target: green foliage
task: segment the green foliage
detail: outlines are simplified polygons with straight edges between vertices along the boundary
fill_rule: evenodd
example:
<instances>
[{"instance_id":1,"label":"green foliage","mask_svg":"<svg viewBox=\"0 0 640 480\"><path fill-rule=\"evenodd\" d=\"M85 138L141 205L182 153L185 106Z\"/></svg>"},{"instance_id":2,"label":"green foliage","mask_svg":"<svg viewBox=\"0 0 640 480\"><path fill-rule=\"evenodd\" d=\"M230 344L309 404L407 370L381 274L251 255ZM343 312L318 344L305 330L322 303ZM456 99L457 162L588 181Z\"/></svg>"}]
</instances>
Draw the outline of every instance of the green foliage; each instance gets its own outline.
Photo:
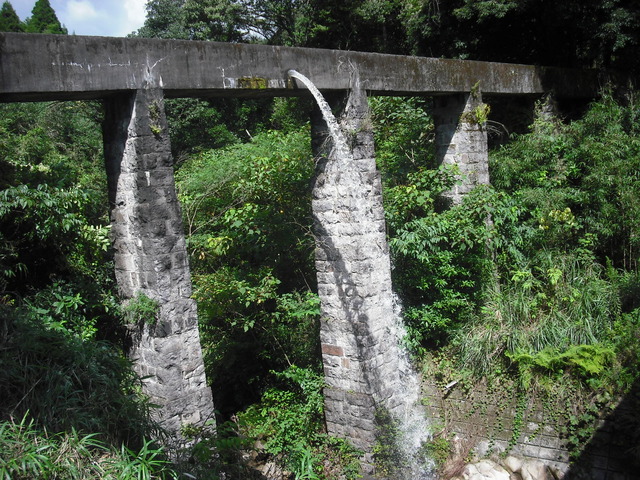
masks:
<instances>
[{"instance_id":1,"label":"green foliage","mask_svg":"<svg viewBox=\"0 0 640 480\"><path fill-rule=\"evenodd\" d=\"M350 480L359 478L359 459L361 452L357 451L344 440L329 437L323 433L323 394L324 378L314 371L293 365L281 372L273 372L278 384L267 389L263 394L260 402L252 405L239 414L240 432L252 439L260 441L265 451L293 473L295 478L300 480L331 479L344 478Z\"/></svg>"},{"instance_id":2,"label":"green foliage","mask_svg":"<svg viewBox=\"0 0 640 480\"><path fill-rule=\"evenodd\" d=\"M484 125L487 121L491 110L489 104L482 103L476 107L472 112L474 122L480 125Z\"/></svg>"},{"instance_id":3,"label":"green foliage","mask_svg":"<svg viewBox=\"0 0 640 480\"><path fill-rule=\"evenodd\" d=\"M155 446L153 442L149 440L143 440L142 446L137 450L132 450L128 448L123 444L121 448L121 458L126 460L119 464L115 464L119 475L123 478L142 480L151 480L155 478L170 478L177 479L177 474L171 470L162 449Z\"/></svg>"},{"instance_id":4,"label":"green foliage","mask_svg":"<svg viewBox=\"0 0 640 480\"><path fill-rule=\"evenodd\" d=\"M70 102L2 105L0 119L0 161L2 196L0 250L10 257L21 259L25 265L37 263L43 265L58 266L62 255L67 255L73 268L94 270L105 263L105 232L107 199L106 190L106 177L103 165L99 105L94 103ZM29 284L37 277L46 278L47 273L34 271L27 271L31 278L21 283Z\"/></svg>"},{"instance_id":5,"label":"green foliage","mask_svg":"<svg viewBox=\"0 0 640 480\"><path fill-rule=\"evenodd\" d=\"M237 102L193 99L169 99L165 104L173 155L180 161L189 153L228 146L238 142L239 136L245 134L247 121L246 112L252 108L250 103L241 110Z\"/></svg>"},{"instance_id":6,"label":"green foliage","mask_svg":"<svg viewBox=\"0 0 640 480\"><path fill-rule=\"evenodd\" d=\"M115 301L109 290L113 284L111 264L108 260L108 228L89 225L85 210L91 201L87 193L76 189L60 189L42 185L32 188L25 184L0 190L0 290L10 292L14 295L25 296L25 302L51 326L57 324L86 338L92 337L96 331L96 324L100 321L110 322L114 320ZM32 294L33 287L41 289Z\"/></svg>"},{"instance_id":7,"label":"green foliage","mask_svg":"<svg viewBox=\"0 0 640 480\"><path fill-rule=\"evenodd\" d=\"M45 185L39 185L35 188L30 188L26 185L19 186L5 189L0 192L0 217L7 217L12 215L20 218L20 222L28 222L35 228L26 234L31 238L40 238L44 240L69 234L78 229L82 222L77 212L80 211L86 199L81 192L53 189Z\"/></svg>"},{"instance_id":8,"label":"green foliage","mask_svg":"<svg viewBox=\"0 0 640 480\"><path fill-rule=\"evenodd\" d=\"M437 468L441 472L450 456L452 453L452 448L451 441L446 436L439 436L426 443L425 447L427 455L435 462Z\"/></svg>"},{"instance_id":9,"label":"green foliage","mask_svg":"<svg viewBox=\"0 0 640 480\"><path fill-rule=\"evenodd\" d=\"M385 477L393 475L402 470L406 460L403 455L398 443L400 440L400 435L398 423L386 410L380 408L375 411L376 429L376 443L373 447L373 452L376 470Z\"/></svg>"},{"instance_id":10,"label":"green foliage","mask_svg":"<svg viewBox=\"0 0 640 480\"><path fill-rule=\"evenodd\" d=\"M422 196L433 195L441 189L416 191L420 186L415 184L405 188L411 202L430 206L431 212L402 223L402 216L389 222L393 226L397 221L398 229L396 235L390 242L396 266L396 281L403 295L411 343L415 348L421 343L442 344L463 323L476 315L481 303L484 283L493 271L487 248L491 243L499 244L504 241L499 228L503 222L507 224L516 220L503 197L488 189L477 189L466 197L462 204L440 213L433 211L435 200L432 196L427 202L422 202ZM487 220L494 217L500 221L490 225ZM498 213L507 215L498 218Z\"/></svg>"},{"instance_id":11,"label":"green foliage","mask_svg":"<svg viewBox=\"0 0 640 480\"><path fill-rule=\"evenodd\" d=\"M75 430L86 433L99 432L105 440L117 443L126 441L134 446L143 436L157 431L149 416L150 405L140 393L140 381L132 371L130 362L110 344L89 339L77 334L64 321L65 316L77 315L74 305L81 309L76 297L64 298L53 310L60 308L60 317L52 320L38 308L26 306L19 308L2 306L0 347L0 388L3 400L0 409L0 419L22 417L28 413L42 427L53 433Z\"/></svg>"},{"instance_id":12,"label":"green foliage","mask_svg":"<svg viewBox=\"0 0 640 480\"><path fill-rule=\"evenodd\" d=\"M292 458L291 463L293 472L295 476L295 480L320 480L321 478L317 471L318 467L316 465L317 460L314 457L314 453L310 447L299 444L294 447L290 453Z\"/></svg>"},{"instance_id":13,"label":"green foliage","mask_svg":"<svg viewBox=\"0 0 640 480\"><path fill-rule=\"evenodd\" d=\"M456 171L428 170L428 154L421 157L421 163L394 163L411 140L404 139L399 147L384 132L377 141L391 158L380 165L386 177L385 204L394 270L394 281L402 296L408 344L421 362L433 360L436 366L426 367L446 384L455 379L469 387L484 376L487 381L517 392L513 400L516 410L510 444L515 445L522 432L532 397L548 397L555 420L566 425L565 436L576 453L591 438L601 418L613 404L613 396L632 391L638 380L638 305L637 232L635 218L640 151L637 147L638 111L634 92L621 102L605 92L602 100L593 104L582 119L567 124L539 115L529 134L513 136L512 141L490 155L492 188L479 187L466 196L462 204L442 210L437 196L451 186ZM393 131L408 132L408 139L418 139L399 117ZM393 458L394 450L377 446L379 458ZM380 122L392 111L381 110L375 121Z\"/></svg>"},{"instance_id":14,"label":"green foliage","mask_svg":"<svg viewBox=\"0 0 640 480\"><path fill-rule=\"evenodd\" d=\"M277 97L273 99L270 123L273 128L284 133L288 133L302 130L308 122L312 106L309 99L295 97L291 98Z\"/></svg>"},{"instance_id":15,"label":"green foliage","mask_svg":"<svg viewBox=\"0 0 640 480\"><path fill-rule=\"evenodd\" d=\"M379 19L369 22L368 8L359 9L360 1L338 2L322 2L315 0L300 1L292 0L217 0L176 2L172 0L154 0L148 4L145 24L138 33L144 36L158 36L164 38L182 38L231 42L261 42L280 45L333 47L346 46L354 36L349 34L348 29L352 25L375 38L377 44L386 48L394 48L393 42L381 35L376 27L382 23Z\"/></svg>"},{"instance_id":16,"label":"green foliage","mask_svg":"<svg viewBox=\"0 0 640 480\"><path fill-rule=\"evenodd\" d=\"M640 146L637 133L640 128L635 94L631 94L625 105L617 102L606 91L602 101L594 104L583 119L567 125L539 118L534 125L532 134L522 136L496 153L491 160L492 181L497 188L506 190L516 196L531 213L527 220L530 225L538 224L540 230L531 243L532 251L543 246L569 250L577 247L581 240L589 236L592 250L601 264L609 257L616 267L635 268L639 253L637 211L638 183L636 179L640 158Z\"/></svg>"},{"instance_id":17,"label":"green foliage","mask_svg":"<svg viewBox=\"0 0 640 480\"><path fill-rule=\"evenodd\" d=\"M4 422L0 423L0 441L2 445L3 456L0 462L0 477L4 480L10 480L16 476L28 476L37 477L43 473L47 467L48 458L45 452L53 447L49 442L38 441L34 438L38 434L35 430L33 420L28 421L25 414L20 423Z\"/></svg>"},{"instance_id":18,"label":"green foliage","mask_svg":"<svg viewBox=\"0 0 640 480\"><path fill-rule=\"evenodd\" d=\"M638 175L640 114L633 94L623 104L607 94L579 121L569 124L538 118L530 134L519 136L492 156L492 188L475 190L461 205L442 211L438 196L455 182L456 170L435 169L429 105L424 99L371 98L396 284L403 296L411 346L419 355L431 347L464 377L511 374L523 385L576 384L583 390L625 392L637 381L640 322ZM354 478L356 454L347 445L321 435L321 382L318 373L318 299L314 290L309 181L314 169L306 128L300 129L309 106L297 100L247 102L191 99L167 102L170 133L179 168L177 175L188 232L208 376L213 381L222 418L253 402L243 415L250 435L263 436L269 449L300 478L329 478L341 469ZM29 411L47 431L100 432L113 443L128 438L129 446L107 454L129 478L148 478L164 468L155 450L143 437L149 433L148 404L138 396L138 384L125 359L95 337L115 337L117 303L114 299L100 130L101 106L93 103L50 103L1 106L0 124L0 305L9 325L1 338L3 419ZM550 2L509 0L391 1L151 0L140 36L273 43L562 65L616 65L636 69L638 7L624 0ZM85 444L94 452L102 450L94 437L74 434L23 438L26 463L40 476L48 461L39 455L63 444ZM196 457L207 463L220 452L235 450L243 441L234 430L213 439L200 434ZM39 0L28 24L30 31L64 32L47 1ZM576 445L586 440L598 413L577 408L566 432ZM141 297L123 311L128 323L154 318L157 305ZM514 435L519 436L527 396L520 396ZM394 459L394 449L380 446L378 458ZM482 124L489 112L481 106L472 116ZM6 1L1 16L16 22ZM268 125L283 129L287 133L264 131ZM326 462L341 466L328 473ZM24 432L37 427L24 420ZM433 448L444 453L444 441Z\"/></svg>"},{"instance_id":19,"label":"green foliage","mask_svg":"<svg viewBox=\"0 0 640 480\"><path fill-rule=\"evenodd\" d=\"M195 255L196 267L219 265L223 260L240 257L239 252L245 252L248 263L255 262L256 256L265 265L277 266L282 263L288 263L287 270L309 269L308 258L303 260L307 265L300 265L300 254L306 250L310 255L311 243L306 225L310 224L310 193L307 187L313 168L308 137L303 131L286 134L271 132L258 135L249 143L233 146L221 151L206 152L191 159L182 166L177 175L179 194L185 213L190 240L197 250ZM217 248L224 237L224 252Z\"/></svg>"},{"instance_id":20,"label":"green foliage","mask_svg":"<svg viewBox=\"0 0 640 480\"><path fill-rule=\"evenodd\" d=\"M637 353L640 349L640 309L635 309L628 313L625 313L614 322L613 331L613 342L616 352L616 361L613 368L608 372L608 381L624 392L634 388L634 383L640 375L640 366L637 361Z\"/></svg>"},{"instance_id":21,"label":"green foliage","mask_svg":"<svg viewBox=\"0 0 640 480\"><path fill-rule=\"evenodd\" d=\"M188 33L185 26L184 11L182 7L182 2L174 0L149 0L146 4L146 15L144 25L136 32L136 36L172 39L188 39Z\"/></svg>"},{"instance_id":22,"label":"green foliage","mask_svg":"<svg viewBox=\"0 0 640 480\"><path fill-rule=\"evenodd\" d=\"M404 447L403 442L409 441L401 430L401 424L399 420L393 417L387 409L379 407L375 412L375 445L373 445L373 455L376 468L376 473L384 477L399 478L404 474L411 471L411 465L417 465L426 466L431 462L426 456L429 448L426 442L422 444L419 451L409 453Z\"/></svg>"},{"instance_id":23,"label":"green foliage","mask_svg":"<svg viewBox=\"0 0 640 480\"><path fill-rule=\"evenodd\" d=\"M476 311L465 311L448 345L462 369L470 369L481 376L510 367L507 356L517 363L536 367L518 370L527 385L535 372L570 372L595 386L592 376L602 380L608 376L602 362L618 372L610 355L599 357L599 353L617 351L619 333L613 328L634 304L630 294L621 298L619 288L635 290L633 274L619 274L615 267L635 266L633 222L627 222L620 213L636 206L621 203L626 197L622 192L636 188L632 172L638 157L634 147L634 103L624 107L605 96L583 119L567 126L539 119L534 124L534 133L520 137L492 156L492 180L496 189L504 190L487 199L485 212L479 217L493 220L472 244L489 249L494 269L477 278L483 294L475 299ZM606 153L613 144L625 158L625 176L604 173L619 161ZM417 323L411 306L408 310L411 332L429 332L433 327L425 321ZM435 301L421 308L432 315ZM605 256L611 259L608 269L603 268ZM456 280L455 293L465 284ZM432 230L431 238L437 239L439 230ZM424 251L431 252L435 247L425 244ZM440 273L436 279L447 278ZM464 238L474 238L466 232Z\"/></svg>"},{"instance_id":24,"label":"green foliage","mask_svg":"<svg viewBox=\"0 0 640 480\"><path fill-rule=\"evenodd\" d=\"M106 175L104 169L101 126L102 116L102 105L98 102L47 102L45 103L21 103L0 105L0 165L7 164L9 175L3 178L3 182L11 181L13 185L24 183L34 186L40 183L45 183L59 188L82 187L91 191L97 199L106 202L106 194L100 185L106 185Z\"/></svg>"},{"instance_id":25,"label":"green foliage","mask_svg":"<svg viewBox=\"0 0 640 480\"><path fill-rule=\"evenodd\" d=\"M48 0L37 0L32 10L31 15L32 16L25 21L26 26L24 30L28 33L64 34L68 33L66 28L61 25L55 13Z\"/></svg>"},{"instance_id":26,"label":"green foliage","mask_svg":"<svg viewBox=\"0 0 640 480\"><path fill-rule=\"evenodd\" d=\"M611 337L611 325L619 311L619 301L615 289L603 276L603 270L598 264L581 262L566 256L547 255L538 256L539 263L532 269L515 271L510 279L503 280L499 290L489 291L479 317L468 323L455 335L452 344L458 353L459 362L481 375L489 374L505 352L526 351L534 354L548 348L564 351L575 345L594 345L601 342L608 343Z\"/></svg>"},{"instance_id":27,"label":"green foliage","mask_svg":"<svg viewBox=\"0 0 640 480\"><path fill-rule=\"evenodd\" d=\"M0 12L0 32L20 32L24 31L24 24L20 20L11 3L7 0L5 0L2 5Z\"/></svg>"},{"instance_id":28,"label":"green foliage","mask_svg":"<svg viewBox=\"0 0 640 480\"><path fill-rule=\"evenodd\" d=\"M230 393L234 407L257 400L257 387L270 370L281 370L292 363L306 367L317 366L318 299L308 292L307 280L313 282L312 258L313 244L309 231L310 219L310 195L308 184L313 168L306 132L295 131L290 133L269 132L257 135L250 143L235 145L222 150L203 152L184 163L177 174L179 193L190 234L189 244L196 287L194 295L199 304L201 327L208 376L219 389ZM226 413L225 399L219 399L216 404Z\"/></svg>"},{"instance_id":29,"label":"green foliage","mask_svg":"<svg viewBox=\"0 0 640 480\"><path fill-rule=\"evenodd\" d=\"M210 420L203 426L183 425L181 432L184 436L192 441L194 446L187 451L187 458L194 458L198 463L198 467L209 470L218 470L222 467L226 471L234 466L242 450L246 450L251 447L250 440L239 433L237 424L231 421L219 422L216 426L214 420Z\"/></svg>"},{"instance_id":30,"label":"green foliage","mask_svg":"<svg viewBox=\"0 0 640 480\"><path fill-rule=\"evenodd\" d=\"M310 258L312 243L306 226L310 223L310 194L307 187L313 168L308 142L303 131L284 135L274 131L254 137L252 142L231 147L222 151L204 153L185 162L178 172L179 193L185 214L193 253L195 270L216 268L222 264L251 269L259 264L274 269L278 278L288 278L279 274L284 269L288 272L299 270L300 275L310 271Z\"/></svg>"},{"instance_id":31,"label":"green foliage","mask_svg":"<svg viewBox=\"0 0 640 480\"><path fill-rule=\"evenodd\" d=\"M192 1L180 2L173 0L153 0L147 3L147 13L145 25L136 33L141 36L150 37L240 42L259 41L273 44L294 45L305 45L316 31L322 31L324 26L313 23L313 18L316 8L315 2L300 2L293 0L244 0L236 1L224 0Z\"/></svg>"},{"instance_id":32,"label":"green foliage","mask_svg":"<svg viewBox=\"0 0 640 480\"><path fill-rule=\"evenodd\" d=\"M434 155L432 138L429 133L433 127L433 122L428 112L427 104L424 99L416 98L388 97L370 97L369 102L373 118L376 144L376 158L377 166L381 170L385 184L392 187L405 184L408 175L425 166L434 166L429 164Z\"/></svg>"},{"instance_id":33,"label":"green foliage","mask_svg":"<svg viewBox=\"0 0 640 480\"><path fill-rule=\"evenodd\" d=\"M572 408L573 412L569 414L566 422L563 428L562 434L566 439L571 456L574 461L578 459L582 453L584 445L588 444L597 430L599 421L608 411L611 406L611 398L606 395L597 395L589 399L589 403L585 402L584 407L579 410ZM635 435L637 435L637 424L636 429Z\"/></svg>"},{"instance_id":34,"label":"green foliage","mask_svg":"<svg viewBox=\"0 0 640 480\"><path fill-rule=\"evenodd\" d=\"M159 305L158 301L150 298L142 292L137 292L135 297L126 302L122 308L122 313L125 323L129 325L141 325L146 324L151 325L155 325L158 319L159 309Z\"/></svg>"},{"instance_id":35,"label":"green foliage","mask_svg":"<svg viewBox=\"0 0 640 480\"><path fill-rule=\"evenodd\" d=\"M322 380L315 371L319 371L319 298L309 291L306 278L313 283L312 256L313 242L309 233L311 200L308 185L313 169L307 129L286 133L268 132L257 135L249 143L234 145L218 151L204 151L186 160L177 173L179 192L190 235L189 244L195 289L194 296L198 302L201 338L208 378L216 392L216 406L220 411L219 418L228 418L247 405L254 403L241 418L248 418L249 437L268 436L268 452L276 456L301 478L313 478L322 470L320 458L331 456L333 464L352 468L346 455L332 455L319 436L322 423ZM226 472L236 472L239 455L236 450L220 449L220 441L237 443L237 433L228 432L212 442L206 443L221 454Z\"/></svg>"},{"instance_id":36,"label":"green foliage","mask_svg":"<svg viewBox=\"0 0 640 480\"><path fill-rule=\"evenodd\" d=\"M260 403L252 405L240 415L240 422L247 435L257 439L262 439L267 452L276 456L282 456L286 453L294 451L304 452L322 430L323 396L322 397L323 378L315 372L292 365L288 369L276 374L277 378L284 382L286 389L271 387L264 392ZM285 461L297 463L300 468L302 459L295 456Z\"/></svg>"},{"instance_id":37,"label":"green foliage","mask_svg":"<svg viewBox=\"0 0 640 480\"><path fill-rule=\"evenodd\" d=\"M266 272L239 278L240 272L223 268L205 278L196 276L198 286L195 295L201 309L203 344L208 375L212 382L227 387L228 391L246 389L242 385L255 382L267 375L269 369L283 368L294 361L306 366L317 367L318 361L317 355L319 304L318 297L310 292L304 293L294 292L278 294L277 289L281 282Z\"/></svg>"},{"instance_id":38,"label":"green foliage","mask_svg":"<svg viewBox=\"0 0 640 480\"><path fill-rule=\"evenodd\" d=\"M529 382L526 380L531 378L531 369L539 369L545 373L557 375L561 374L568 370L575 370L578 375L587 378L595 377L602 373L605 367L610 365L615 355L613 349L599 345L573 345L565 351L561 352L556 349L549 347L533 354L524 351L506 352L507 357L517 366L526 387Z\"/></svg>"},{"instance_id":39,"label":"green foliage","mask_svg":"<svg viewBox=\"0 0 640 480\"><path fill-rule=\"evenodd\" d=\"M638 44L639 38L633 26L640 13L636 4L622 0L609 0L602 2L567 1L551 5L543 0L458 0L444 3L427 0L410 0L399 13L405 21L405 30L412 53L434 56L456 57L474 59L565 66L599 67L616 65L628 70L639 67L632 53ZM554 47L560 44L566 47L560 51Z\"/></svg>"},{"instance_id":40,"label":"green foliage","mask_svg":"<svg viewBox=\"0 0 640 480\"><path fill-rule=\"evenodd\" d=\"M15 280L18 273L26 271L32 275L45 271L56 265L50 261L52 253L57 252L60 257L72 250L79 235L83 219L80 212L86 199L81 192L69 190L53 189L45 185L40 185L35 188L29 188L26 184L0 190L0 225L4 233L0 233L0 263L2 276L0 285L5 287Z\"/></svg>"},{"instance_id":41,"label":"green foliage","mask_svg":"<svg viewBox=\"0 0 640 480\"><path fill-rule=\"evenodd\" d=\"M502 18L511 11L517 8L519 3L518 0L466 0L464 5L454 10L453 13L456 17L463 19L478 18L480 21L490 17Z\"/></svg>"},{"instance_id":42,"label":"green foliage","mask_svg":"<svg viewBox=\"0 0 640 480\"><path fill-rule=\"evenodd\" d=\"M24 458L16 450L11 473L3 472L3 477L24 478L119 478L118 474L130 460L106 445L126 443L132 449L145 446L144 436L159 433L149 414L150 404L140 393L140 383L129 362L116 347L97 338L118 339L118 303L113 292L113 265L109 258L106 182L102 155L101 105L88 102L3 104L0 119L0 296L0 363L1 419L24 418L21 426L3 423L3 441L36 445ZM131 478L147 478L158 473L149 464L134 468ZM117 457L122 465L112 467L105 462ZM31 470L19 473L14 469L25 467Z\"/></svg>"},{"instance_id":43,"label":"green foliage","mask_svg":"<svg viewBox=\"0 0 640 480\"><path fill-rule=\"evenodd\" d=\"M419 219L421 220L435 214L439 195L454 183L455 168L442 167L434 170L420 168L416 171L409 173L405 181L401 184L387 189L387 194L385 198L385 215L390 228L398 232L404 232L406 223Z\"/></svg>"},{"instance_id":44,"label":"green foliage","mask_svg":"<svg viewBox=\"0 0 640 480\"><path fill-rule=\"evenodd\" d=\"M51 434L41 428L25 414L20 422L10 421L0 422L0 449L4 453L0 459L0 479L5 480L17 479L32 480L44 478L62 478L71 480L100 479L128 479L149 480L157 478L177 478L176 474L171 470L162 450L145 440L140 449L135 451L123 446L118 450L101 441L96 434L80 434L74 429L67 433Z\"/></svg>"},{"instance_id":45,"label":"green foliage","mask_svg":"<svg viewBox=\"0 0 640 480\"><path fill-rule=\"evenodd\" d=\"M378 52L544 65L592 67L616 67L628 71L637 70L639 64L635 52L640 41L636 27L640 13L637 3L626 0L570 0L551 4L545 0L456 0L445 2L430 0L216 0L198 1L153 0L148 4L145 24L139 31L139 35L169 38L265 43L270 44Z\"/></svg>"}]
</instances>

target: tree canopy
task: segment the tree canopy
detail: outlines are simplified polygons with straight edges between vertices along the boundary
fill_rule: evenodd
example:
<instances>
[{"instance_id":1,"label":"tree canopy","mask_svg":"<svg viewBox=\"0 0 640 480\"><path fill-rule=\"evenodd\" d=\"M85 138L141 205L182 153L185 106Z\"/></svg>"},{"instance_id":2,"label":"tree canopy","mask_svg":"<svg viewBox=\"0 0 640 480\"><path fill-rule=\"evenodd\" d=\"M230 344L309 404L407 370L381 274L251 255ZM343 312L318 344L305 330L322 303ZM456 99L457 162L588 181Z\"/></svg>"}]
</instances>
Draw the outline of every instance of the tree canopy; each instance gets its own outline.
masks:
<instances>
[{"instance_id":1,"label":"tree canopy","mask_svg":"<svg viewBox=\"0 0 640 480\"><path fill-rule=\"evenodd\" d=\"M5 0L0 11L0 31L9 32L24 32L24 27L13 7L9 1Z\"/></svg>"},{"instance_id":2,"label":"tree canopy","mask_svg":"<svg viewBox=\"0 0 640 480\"><path fill-rule=\"evenodd\" d=\"M51 6L48 0L37 0L32 10L31 15L25 22L25 32L30 33L64 34L68 33L66 28L61 25L54 10Z\"/></svg>"},{"instance_id":3,"label":"tree canopy","mask_svg":"<svg viewBox=\"0 0 640 480\"><path fill-rule=\"evenodd\" d=\"M387 1L375 0L320 1L316 0L211 0L202 3L188 0L151 0L148 4L148 17L139 35L226 41L254 41L285 45L345 49L391 53L573 67L613 67L623 70L638 70L637 51L640 40L637 25L640 18L640 5L632 0L570 0L559 2L548 0L456 0L445 2L434 0Z\"/></svg>"}]
</instances>

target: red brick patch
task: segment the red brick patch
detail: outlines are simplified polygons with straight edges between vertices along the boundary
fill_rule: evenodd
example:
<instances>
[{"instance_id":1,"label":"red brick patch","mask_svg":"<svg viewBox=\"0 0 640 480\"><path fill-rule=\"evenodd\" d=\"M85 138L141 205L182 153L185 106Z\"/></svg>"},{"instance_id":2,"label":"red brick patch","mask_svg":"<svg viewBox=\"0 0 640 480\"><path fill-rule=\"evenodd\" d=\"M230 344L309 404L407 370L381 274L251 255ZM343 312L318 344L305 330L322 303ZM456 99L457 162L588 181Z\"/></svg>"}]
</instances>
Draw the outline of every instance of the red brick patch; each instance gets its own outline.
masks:
<instances>
[{"instance_id":1,"label":"red brick patch","mask_svg":"<svg viewBox=\"0 0 640 480\"><path fill-rule=\"evenodd\" d=\"M342 356L344 355L343 348L338 346L327 344L322 344L322 353L324 354L336 356Z\"/></svg>"}]
</instances>

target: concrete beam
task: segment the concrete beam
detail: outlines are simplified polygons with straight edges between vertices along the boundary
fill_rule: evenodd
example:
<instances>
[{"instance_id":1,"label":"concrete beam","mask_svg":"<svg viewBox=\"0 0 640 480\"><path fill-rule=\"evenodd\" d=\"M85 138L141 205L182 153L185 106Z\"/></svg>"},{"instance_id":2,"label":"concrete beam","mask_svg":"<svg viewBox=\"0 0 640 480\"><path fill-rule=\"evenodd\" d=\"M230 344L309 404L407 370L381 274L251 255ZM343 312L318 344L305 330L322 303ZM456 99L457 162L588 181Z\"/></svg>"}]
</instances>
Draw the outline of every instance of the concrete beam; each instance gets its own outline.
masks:
<instances>
[{"instance_id":1,"label":"concrete beam","mask_svg":"<svg viewBox=\"0 0 640 480\"><path fill-rule=\"evenodd\" d=\"M509 64L377 54L358 52L225 43L151 39L6 33L0 33L0 102L91 99L103 98L115 93L140 89L146 80L156 79L167 97L254 96L275 96L308 95L307 89L300 88L287 75L288 69L295 69L308 77L323 91L348 90L351 64L359 71L363 87L371 94L394 95L435 95L445 93L469 92L478 81L484 95L504 94L535 95L551 91L558 97L592 97L598 93L599 84L597 72Z\"/></svg>"}]
</instances>

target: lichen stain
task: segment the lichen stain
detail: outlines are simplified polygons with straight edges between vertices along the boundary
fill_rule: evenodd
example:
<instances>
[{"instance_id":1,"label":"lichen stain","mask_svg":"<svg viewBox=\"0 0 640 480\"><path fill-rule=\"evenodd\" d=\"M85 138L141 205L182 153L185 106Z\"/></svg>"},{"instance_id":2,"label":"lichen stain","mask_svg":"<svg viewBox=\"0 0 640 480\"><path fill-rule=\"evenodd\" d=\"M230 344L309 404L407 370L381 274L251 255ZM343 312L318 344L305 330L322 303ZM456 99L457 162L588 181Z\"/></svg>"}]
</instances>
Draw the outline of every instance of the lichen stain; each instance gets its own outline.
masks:
<instances>
[{"instance_id":1,"label":"lichen stain","mask_svg":"<svg viewBox=\"0 0 640 480\"><path fill-rule=\"evenodd\" d=\"M268 82L266 78L256 77L242 77L237 79L237 84L239 88L248 89L266 89L268 85Z\"/></svg>"}]
</instances>

